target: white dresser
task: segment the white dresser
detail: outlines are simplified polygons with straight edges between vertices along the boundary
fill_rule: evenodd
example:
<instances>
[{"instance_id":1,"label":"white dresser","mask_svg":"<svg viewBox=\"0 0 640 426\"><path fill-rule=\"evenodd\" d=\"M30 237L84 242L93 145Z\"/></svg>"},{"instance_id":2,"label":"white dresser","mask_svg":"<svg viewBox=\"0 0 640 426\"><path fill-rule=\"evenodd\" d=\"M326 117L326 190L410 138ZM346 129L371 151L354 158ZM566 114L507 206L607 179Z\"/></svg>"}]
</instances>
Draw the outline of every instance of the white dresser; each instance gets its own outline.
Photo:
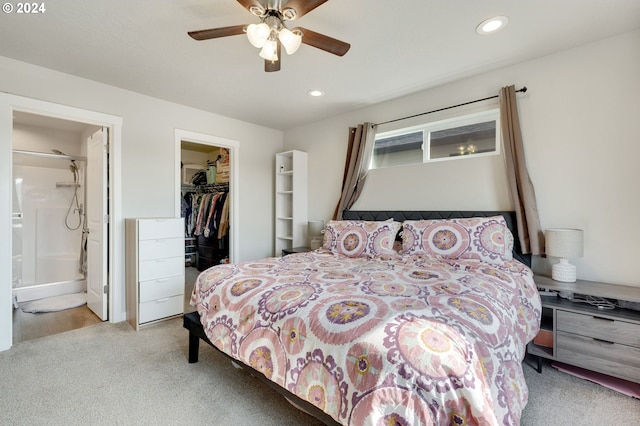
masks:
<instances>
[{"instance_id":1,"label":"white dresser","mask_svg":"<svg viewBox=\"0 0 640 426\"><path fill-rule=\"evenodd\" d=\"M184 218L125 218L127 313L127 320L137 330L144 325L183 314L184 310L184 280L185 257Z\"/></svg>"}]
</instances>

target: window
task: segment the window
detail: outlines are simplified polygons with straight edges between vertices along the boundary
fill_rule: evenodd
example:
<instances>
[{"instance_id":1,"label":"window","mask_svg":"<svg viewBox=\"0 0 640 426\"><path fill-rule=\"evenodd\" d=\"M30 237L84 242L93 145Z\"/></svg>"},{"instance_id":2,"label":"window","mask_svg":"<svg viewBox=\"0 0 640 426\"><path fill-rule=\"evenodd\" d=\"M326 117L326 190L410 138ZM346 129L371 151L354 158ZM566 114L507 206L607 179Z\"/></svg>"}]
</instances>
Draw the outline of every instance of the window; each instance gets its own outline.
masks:
<instances>
[{"instance_id":1,"label":"window","mask_svg":"<svg viewBox=\"0 0 640 426\"><path fill-rule=\"evenodd\" d=\"M491 155L499 154L498 132L499 124L499 109L483 112L391 131L378 133L376 136L370 168L378 168L419 163L467 158L474 156Z\"/></svg>"}]
</instances>

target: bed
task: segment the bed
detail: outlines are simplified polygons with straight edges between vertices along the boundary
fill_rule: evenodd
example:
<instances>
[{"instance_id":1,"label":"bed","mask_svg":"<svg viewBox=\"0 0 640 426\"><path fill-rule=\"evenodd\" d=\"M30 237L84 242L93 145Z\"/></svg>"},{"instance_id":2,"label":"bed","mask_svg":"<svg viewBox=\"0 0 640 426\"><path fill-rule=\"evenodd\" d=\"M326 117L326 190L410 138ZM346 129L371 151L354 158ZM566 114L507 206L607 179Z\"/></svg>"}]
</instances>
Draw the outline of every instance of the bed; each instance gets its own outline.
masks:
<instances>
[{"instance_id":1,"label":"bed","mask_svg":"<svg viewBox=\"0 0 640 426\"><path fill-rule=\"evenodd\" d=\"M344 211L344 221L330 221L326 226L323 248L310 252L214 267L200 273L190 301L197 311L185 317L184 324L190 331L190 362L197 361L198 342L201 338L285 396L290 402L327 424L360 425L447 425L452 424L517 425L529 395L521 367L527 344L539 331L541 304L530 267L531 257L519 253L513 212L382 212Z\"/></svg>"}]
</instances>

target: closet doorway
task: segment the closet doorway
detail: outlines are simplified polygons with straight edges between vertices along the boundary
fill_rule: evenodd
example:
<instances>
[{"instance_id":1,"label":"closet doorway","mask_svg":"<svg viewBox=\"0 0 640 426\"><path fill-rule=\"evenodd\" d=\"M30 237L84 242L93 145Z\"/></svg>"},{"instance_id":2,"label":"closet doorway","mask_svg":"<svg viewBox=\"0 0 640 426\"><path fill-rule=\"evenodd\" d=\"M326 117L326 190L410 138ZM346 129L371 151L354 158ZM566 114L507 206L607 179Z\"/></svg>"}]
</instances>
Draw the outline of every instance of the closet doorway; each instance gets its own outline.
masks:
<instances>
[{"instance_id":1,"label":"closet doorway","mask_svg":"<svg viewBox=\"0 0 640 426\"><path fill-rule=\"evenodd\" d=\"M176 130L176 156L177 160L176 173L176 217L185 217L185 313L195 310L189 303L195 281L200 273L212 266L237 261L238 246L237 242L238 230L237 188L239 143L232 140L192 132Z\"/></svg>"}]
</instances>

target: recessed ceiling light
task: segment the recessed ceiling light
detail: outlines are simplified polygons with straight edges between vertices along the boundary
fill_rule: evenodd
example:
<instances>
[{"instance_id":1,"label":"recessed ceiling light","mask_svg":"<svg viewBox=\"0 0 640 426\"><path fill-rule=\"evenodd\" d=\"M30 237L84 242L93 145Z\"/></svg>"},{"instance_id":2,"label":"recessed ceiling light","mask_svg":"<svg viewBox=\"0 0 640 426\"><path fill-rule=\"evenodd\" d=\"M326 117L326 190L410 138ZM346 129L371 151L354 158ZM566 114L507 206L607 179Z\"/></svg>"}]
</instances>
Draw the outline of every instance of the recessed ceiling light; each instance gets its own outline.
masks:
<instances>
[{"instance_id":1,"label":"recessed ceiling light","mask_svg":"<svg viewBox=\"0 0 640 426\"><path fill-rule=\"evenodd\" d=\"M476 33L483 35L494 33L506 26L508 22L508 18L505 16L496 16L485 20L479 24L476 28Z\"/></svg>"},{"instance_id":2,"label":"recessed ceiling light","mask_svg":"<svg viewBox=\"0 0 640 426\"><path fill-rule=\"evenodd\" d=\"M307 92L309 96L315 97L319 97L324 95L324 92L320 90L316 89L312 89Z\"/></svg>"}]
</instances>

